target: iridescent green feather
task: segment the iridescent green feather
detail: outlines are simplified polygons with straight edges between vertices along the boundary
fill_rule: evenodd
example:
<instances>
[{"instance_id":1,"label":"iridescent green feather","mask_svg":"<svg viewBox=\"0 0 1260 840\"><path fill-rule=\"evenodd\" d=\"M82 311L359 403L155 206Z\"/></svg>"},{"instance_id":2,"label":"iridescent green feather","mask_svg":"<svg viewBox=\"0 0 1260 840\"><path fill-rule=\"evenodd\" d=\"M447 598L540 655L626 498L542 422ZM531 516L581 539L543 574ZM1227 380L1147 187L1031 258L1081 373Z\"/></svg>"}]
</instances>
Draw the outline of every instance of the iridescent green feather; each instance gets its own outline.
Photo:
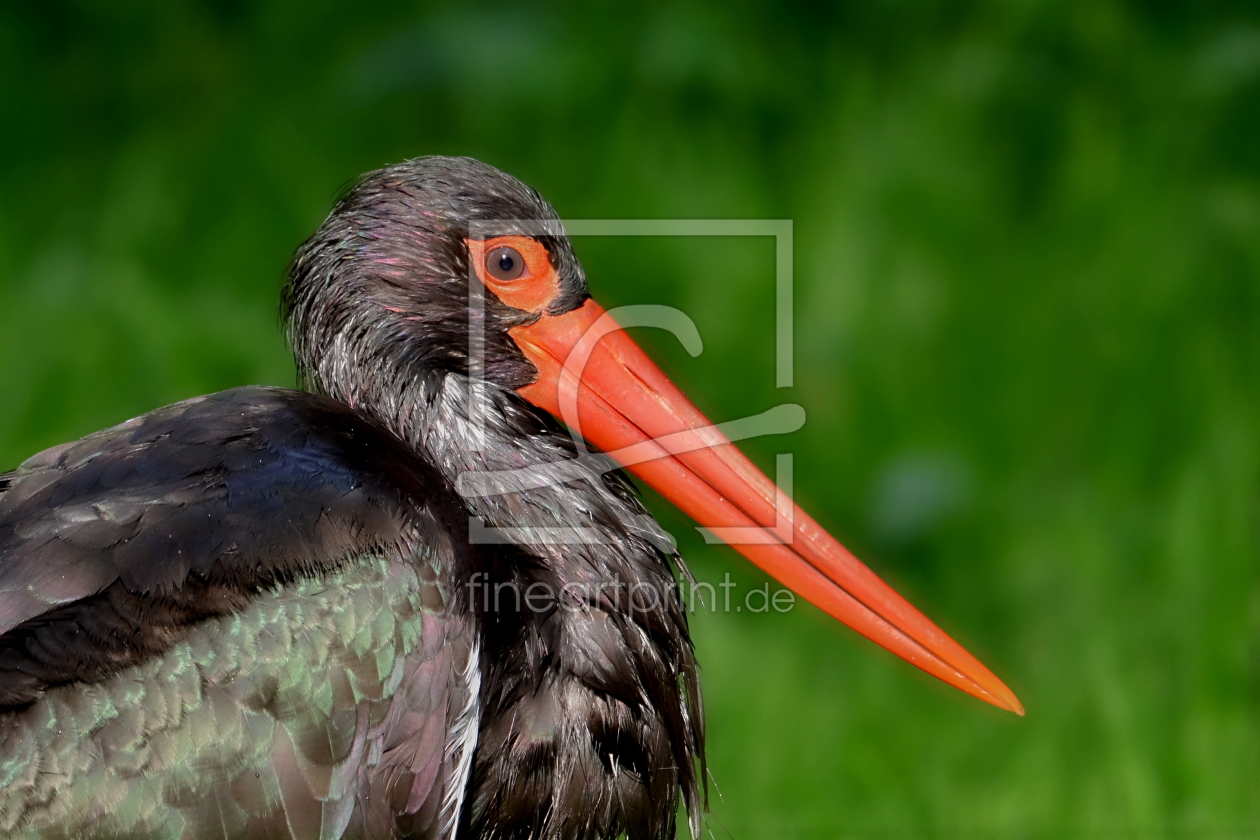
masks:
<instances>
[{"instance_id":1,"label":"iridescent green feather","mask_svg":"<svg viewBox=\"0 0 1260 840\"><path fill-rule=\"evenodd\" d=\"M361 790L360 769L380 759L380 731L410 667L437 654L424 632L424 618L445 612L449 598L412 565L374 555L321 578L304 580L258 597L239 614L199 624L165 654L94 684L54 688L28 709L0 717L0 836L19 838L82 837L233 838L282 822L295 836L341 837Z\"/></svg>"}]
</instances>

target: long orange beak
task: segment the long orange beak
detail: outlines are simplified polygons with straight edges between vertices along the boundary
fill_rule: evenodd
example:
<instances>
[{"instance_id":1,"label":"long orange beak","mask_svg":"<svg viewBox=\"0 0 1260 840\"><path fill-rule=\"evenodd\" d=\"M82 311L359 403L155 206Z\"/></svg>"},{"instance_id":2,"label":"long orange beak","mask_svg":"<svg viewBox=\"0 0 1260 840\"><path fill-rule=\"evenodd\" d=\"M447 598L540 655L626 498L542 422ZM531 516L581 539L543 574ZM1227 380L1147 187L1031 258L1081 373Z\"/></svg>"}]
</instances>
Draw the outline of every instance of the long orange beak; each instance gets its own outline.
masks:
<instances>
[{"instance_id":1,"label":"long orange beak","mask_svg":"<svg viewBox=\"0 0 1260 840\"><path fill-rule=\"evenodd\" d=\"M734 544L734 548L777 580L866 637L936 677L991 704L1023 715L1020 701L995 675L868 569L775 486L666 377L598 304L589 299L582 307L559 316L544 315L532 325L511 329L512 337L541 373L536 382L519 390L524 397L560 418L582 437L607 452L702 525Z\"/></svg>"}]
</instances>

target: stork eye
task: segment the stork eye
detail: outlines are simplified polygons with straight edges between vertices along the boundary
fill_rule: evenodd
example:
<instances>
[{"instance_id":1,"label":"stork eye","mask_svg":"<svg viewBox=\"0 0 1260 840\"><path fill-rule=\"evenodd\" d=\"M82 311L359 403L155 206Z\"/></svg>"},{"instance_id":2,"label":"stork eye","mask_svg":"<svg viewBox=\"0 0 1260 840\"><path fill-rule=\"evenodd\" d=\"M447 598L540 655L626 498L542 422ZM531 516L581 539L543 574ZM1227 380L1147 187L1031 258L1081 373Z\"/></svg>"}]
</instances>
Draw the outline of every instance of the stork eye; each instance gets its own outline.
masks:
<instances>
[{"instance_id":1,"label":"stork eye","mask_svg":"<svg viewBox=\"0 0 1260 840\"><path fill-rule=\"evenodd\" d=\"M525 262L519 251L509 246L500 246L488 252L485 258L485 265L488 275L496 280L505 281L515 280L521 276L525 268Z\"/></svg>"}]
</instances>

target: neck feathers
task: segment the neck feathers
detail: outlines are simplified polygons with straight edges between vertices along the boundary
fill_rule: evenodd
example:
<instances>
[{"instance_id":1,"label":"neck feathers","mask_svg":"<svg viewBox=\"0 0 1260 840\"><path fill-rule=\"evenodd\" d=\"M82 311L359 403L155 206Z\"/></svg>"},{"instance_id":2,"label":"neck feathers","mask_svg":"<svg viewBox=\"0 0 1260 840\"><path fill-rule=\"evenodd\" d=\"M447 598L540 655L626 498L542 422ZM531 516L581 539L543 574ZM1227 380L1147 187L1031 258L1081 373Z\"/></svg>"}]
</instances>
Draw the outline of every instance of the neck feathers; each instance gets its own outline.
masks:
<instances>
[{"instance_id":1,"label":"neck feathers","mask_svg":"<svg viewBox=\"0 0 1260 840\"><path fill-rule=\"evenodd\" d=\"M481 724L463 821L471 836L594 838L625 832L632 838L672 838L679 795L686 801L695 835L702 806L703 724L696 664L675 575L687 574L670 538L648 514L626 476L603 454L582 454L569 434L547 415L502 388L450 374L411 377L382 401L357 394L358 408L377 417L464 492L473 541L483 544L482 562L466 585L482 628ZM517 490L507 490L514 475L524 475ZM552 468L556 481L539 481ZM476 482L490 472L495 481Z\"/></svg>"}]
</instances>

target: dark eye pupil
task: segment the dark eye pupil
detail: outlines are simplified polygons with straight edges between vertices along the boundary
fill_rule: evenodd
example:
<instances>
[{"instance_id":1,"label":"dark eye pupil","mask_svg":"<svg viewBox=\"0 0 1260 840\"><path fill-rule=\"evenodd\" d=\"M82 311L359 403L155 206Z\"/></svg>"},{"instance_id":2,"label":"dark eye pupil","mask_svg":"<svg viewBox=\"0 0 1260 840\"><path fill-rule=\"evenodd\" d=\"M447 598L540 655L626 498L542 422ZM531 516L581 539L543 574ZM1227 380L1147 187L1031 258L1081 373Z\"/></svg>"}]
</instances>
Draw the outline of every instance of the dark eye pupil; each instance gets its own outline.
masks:
<instances>
[{"instance_id":1,"label":"dark eye pupil","mask_svg":"<svg viewBox=\"0 0 1260 840\"><path fill-rule=\"evenodd\" d=\"M485 267L488 275L497 280L504 281L515 280L525 273L525 264L521 254L515 249L509 246L499 246L485 255Z\"/></svg>"}]
</instances>

